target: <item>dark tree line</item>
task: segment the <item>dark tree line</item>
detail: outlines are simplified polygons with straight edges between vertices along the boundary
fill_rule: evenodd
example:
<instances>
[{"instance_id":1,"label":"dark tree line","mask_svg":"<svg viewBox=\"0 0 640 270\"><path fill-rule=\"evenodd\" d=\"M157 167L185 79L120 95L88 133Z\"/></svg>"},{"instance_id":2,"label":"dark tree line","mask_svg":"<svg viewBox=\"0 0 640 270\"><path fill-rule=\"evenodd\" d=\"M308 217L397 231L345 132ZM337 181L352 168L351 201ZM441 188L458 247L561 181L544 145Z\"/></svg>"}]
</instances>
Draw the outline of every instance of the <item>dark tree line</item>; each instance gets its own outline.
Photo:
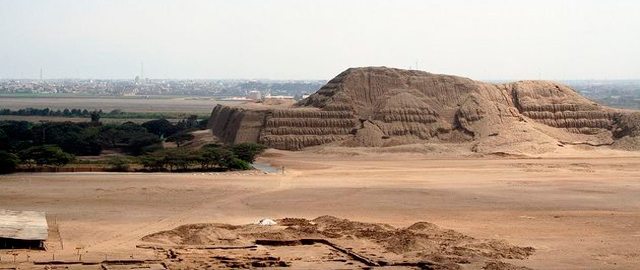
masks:
<instances>
[{"instance_id":1,"label":"dark tree line","mask_svg":"<svg viewBox=\"0 0 640 270\"><path fill-rule=\"evenodd\" d=\"M250 163L254 162L256 156L265 151L266 147L258 144L244 143L230 147L215 145L208 145L198 149L174 148L165 149L146 154L140 157L140 162L146 169L154 171L185 171L194 169L205 170L219 169L226 170L246 170L252 167Z\"/></svg>"},{"instance_id":2,"label":"dark tree line","mask_svg":"<svg viewBox=\"0 0 640 270\"><path fill-rule=\"evenodd\" d=\"M240 144L230 147L212 145L196 150L179 147L195 137L189 132L202 128L202 121L198 121L197 116L191 116L174 124L165 119L152 120L141 124L130 122L119 124L104 124L97 121L79 123L67 122L35 123L24 121L0 121L0 169L0 173L6 173L14 170L20 163L30 168L37 166L62 166L74 160L76 156L97 156L105 149L119 151L138 158L126 160L119 159L110 161L114 169L123 170L131 163L139 163L149 170L171 171L198 168L202 170L217 169L248 169L257 155L265 150L265 146L253 144ZM175 142L178 148L163 149L163 141Z\"/></svg>"},{"instance_id":3,"label":"dark tree line","mask_svg":"<svg viewBox=\"0 0 640 270\"><path fill-rule=\"evenodd\" d=\"M173 141L180 143L193 138L187 134L202 127L196 116L191 116L182 120L175 124L165 119L152 120L141 124L130 122L119 124L104 124L99 122L99 117L95 116L94 121L77 123L69 122L59 122L33 123L25 121L0 121L0 149L14 154L31 146L52 145L60 147L63 151L80 156L90 156L99 155L103 149L119 149L134 155L139 155L150 150L156 150L163 140L171 136Z\"/></svg>"},{"instance_id":4,"label":"dark tree line","mask_svg":"<svg viewBox=\"0 0 640 270\"><path fill-rule=\"evenodd\" d=\"M86 109L74 109L54 110L47 108L40 109L36 108L28 108L24 109L15 110L5 109L0 109L0 115L9 115L32 116L53 116L76 117L88 117L96 115L102 115L104 111L98 110L90 111Z\"/></svg>"}]
</instances>

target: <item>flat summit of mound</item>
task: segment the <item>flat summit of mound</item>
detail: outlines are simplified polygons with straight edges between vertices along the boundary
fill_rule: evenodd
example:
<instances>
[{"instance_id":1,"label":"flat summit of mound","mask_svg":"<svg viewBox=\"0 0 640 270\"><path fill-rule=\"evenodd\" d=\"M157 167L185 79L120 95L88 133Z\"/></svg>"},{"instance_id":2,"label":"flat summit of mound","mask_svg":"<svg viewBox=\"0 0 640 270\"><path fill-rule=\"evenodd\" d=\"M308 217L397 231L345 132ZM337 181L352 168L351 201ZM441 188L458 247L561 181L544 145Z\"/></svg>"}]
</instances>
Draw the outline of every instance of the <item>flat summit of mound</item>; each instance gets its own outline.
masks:
<instances>
[{"instance_id":1,"label":"flat summit of mound","mask_svg":"<svg viewBox=\"0 0 640 270\"><path fill-rule=\"evenodd\" d=\"M215 135L230 143L243 142L257 142L280 149L295 150L317 145L381 147L426 142L468 143L473 151L487 153L491 152L518 153L544 153L567 144L606 145L626 149L637 148L640 122L640 114L601 106L581 96L569 87L549 81L524 81L502 84L491 84L456 76L433 74L428 72L380 67L349 68L337 76L315 93L292 108L257 110L227 107L219 105L213 110L210 125Z\"/></svg>"}]
</instances>

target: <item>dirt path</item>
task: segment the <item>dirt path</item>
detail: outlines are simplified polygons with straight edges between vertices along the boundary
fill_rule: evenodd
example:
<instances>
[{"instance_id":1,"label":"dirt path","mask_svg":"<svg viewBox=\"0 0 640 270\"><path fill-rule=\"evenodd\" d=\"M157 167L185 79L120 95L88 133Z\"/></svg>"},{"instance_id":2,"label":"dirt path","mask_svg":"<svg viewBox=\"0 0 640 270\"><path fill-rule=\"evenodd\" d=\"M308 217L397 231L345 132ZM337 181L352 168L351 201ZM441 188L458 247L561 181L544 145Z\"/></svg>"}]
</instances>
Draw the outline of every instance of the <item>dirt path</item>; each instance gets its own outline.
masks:
<instances>
[{"instance_id":1,"label":"dirt path","mask_svg":"<svg viewBox=\"0 0 640 270\"><path fill-rule=\"evenodd\" d=\"M301 217L311 218L323 215L332 215L359 221L387 223L400 228L423 220L476 237L504 239L513 244L536 247L536 253L527 260L512 263L540 269L632 269L640 267L640 174L640 158L634 157L511 159L439 159L409 155L348 156L279 152L277 156L269 156L262 161L284 166L288 174L252 175L151 174L80 173L76 174L31 174L0 176L0 204L3 208L19 210L40 210L56 216L67 253L73 254L77 245L90 254L141 252L134 248L142 236L190 223L214 223L247 224L263 218Z\"/></svg>"}]
</instances>

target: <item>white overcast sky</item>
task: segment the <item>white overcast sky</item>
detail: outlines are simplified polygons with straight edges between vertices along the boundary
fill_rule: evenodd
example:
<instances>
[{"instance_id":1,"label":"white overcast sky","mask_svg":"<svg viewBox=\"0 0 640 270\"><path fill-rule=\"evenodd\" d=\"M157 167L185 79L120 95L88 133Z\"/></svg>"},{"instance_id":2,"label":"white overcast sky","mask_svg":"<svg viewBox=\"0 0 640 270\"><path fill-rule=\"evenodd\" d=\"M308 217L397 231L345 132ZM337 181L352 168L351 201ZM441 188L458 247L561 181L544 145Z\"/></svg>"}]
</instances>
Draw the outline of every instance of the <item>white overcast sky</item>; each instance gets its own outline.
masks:
<instances>
[{"instance_id":1,"label":"white overcast sky","mask_svg":"<svg viewBox=\"0 0 640 270\"><path fill-rule=\"evenodd\" d=\"M501 0L491 1L453 0L317 0L313 1L289 0L166 1L162 0L136 1L63 1L0 0L0 78L37 78L42 67L45 78L132 78L140 73L140 63L144 62L146 78L179 78L223 79L244 78L292 79L329 79L349 67L366 66L416 67L430 72L452 74L481 79L640 79L640 0Z\"/></svg>"}]
</instances>

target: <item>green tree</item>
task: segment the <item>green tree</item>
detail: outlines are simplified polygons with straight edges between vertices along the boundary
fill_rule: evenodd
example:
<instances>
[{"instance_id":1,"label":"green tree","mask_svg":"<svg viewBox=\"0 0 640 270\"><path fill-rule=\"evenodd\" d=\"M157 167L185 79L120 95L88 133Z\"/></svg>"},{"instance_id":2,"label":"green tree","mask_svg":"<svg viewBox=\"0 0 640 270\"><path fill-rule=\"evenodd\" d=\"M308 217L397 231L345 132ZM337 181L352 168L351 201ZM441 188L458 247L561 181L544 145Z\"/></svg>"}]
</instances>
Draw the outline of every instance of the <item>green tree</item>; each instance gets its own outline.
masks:
<instances>
[{"instance_id":1,"label":"green tree","mask_svg":"<svg viewBox=\"0 0 640 270\"><path fill-rule=\"evenodd\" d=\"M154 120L143 123L142 126L149 132L155 134L159 136L168 136L172 135L173 124L167 120L165 119L157 119L159 120Z\"/></svg>"},{"instance_id":2,"label":"green tree","mask_svg":"<svg viewBox=\"0 0 640 270\"><path fill-rule=\"evenodd\" d=\"M32 141L34 136L33 128L33 124L26 121L0 121L0 149L9 152L16 152L20 150L24 149L33 145ZM40 135L41 138L41 132Z\"/></svg>"},{"instance_id":3,"label":"green tree","mask_svg":"<svg viewBox=\"0 0 640 270\"><path fill-rule=\"evenodd\" d=\"M197 115L190 115L186 120L186 124L187 128L197 128L198 126L198 122Z\"/></svg>"},{"instance_id":4,"label":"green tree","mask_svg":"<svg viewBox=\"0 0 640 270\"><path fill-rule=\"evenodd\" d=\"M233 145L231 149L236 156L240 159L248 163L253 163L258 155L266 151L267 147L263 145L259 144L251 143L238 143L240 144Z\"/></svg>"},{"instance_id":5,"label":"green tree","mask_svg":"<svg viewBox=\"0 0 640 270\"><path fill-rule=\"evenodd\" d=\"M195 137L193 134L180 132L170 136L166 139L166 141L171 142L175 142L178 148L183 143L193 140Z\"/></svg>"},{"instance_id":6,"label":"green tree","mask_svg":"<svg viewBox=\"0 0 640 270\"><path fill-rule=\"evenodd\" d=\"M42 146L35 146L24 150L19 152L18 154L21 160L30 167L34 164L41 166L46 165L63 166L71 162L75 159L74 155L64 152L61 148L53 145L44 145Z\"/></svg>"},{"instance_id":7,"label":"green tree","mask_svg":"<svg viewBox=\"0 0 640 270\"><path fill-rule=\"evenodd\" d=\"M165 170L165 167L167 164L166 156L164 152L160 151L154 151L156 152L149 153L144 155L140 157L140 162L143 166L145 168L157 171L160 171Z\"/></svg>"},{"instance_id":8,"label":"green tree","mask_svg":"<svg viewBox=\"0 0 640 270\"><path fill-rule=\"evenodd\" d=\"M118 129L113 125L106 125L101 127L97 136L97 140L99 144L106 148L116 148L120 142L122 142L125 133Z\"/></svg>"},{"instance_id":9,"label":"green tree","mask_svg":"<svg viewBox=\"0 0 640 270\"><path fill-rule=\"evenodd\" d=\"M209 169L213 167L228 168L230 163L236 158L232 151L226 148L220 147L204 147L196 153L197 157L197 161L200 165L202 169Z\"/></svg>"},{"instance_id":10,"label":"green tree","mask_svg":"<svg viewBox=\"0 0 640 270\"><path fill-rule=\"evenodd\" d=\"M234 170L247 170L251 168L250 164L238 158L234 158L228 165L228 168Z\"/></svg>"},{"instance_id":11,"label":"green tree","mask_svg":"<svg viewBox=\"0 0 640 270\"><path fill-rule=\"evenodd\" d=\"M147 133L143 133L129 141L127 149L131 154L136 155L144 154L145 153L144 149L150 146L157 145L161 145L161 140L156 135Z\"/></svg>"},{"instance_id":12,"label":"green tree","mask_svg":"<svg viewBox=\"0 0 640 270\"><path fill-rule=\"evenodd\" d=\"M100 113L96 112L98 111L93 111L93 113L92 111L90 115L91 117L91 122L92 122L96 123L100 121Z\"/></svg>"},{"instance_id":13,"label":"green tree","mask_svg":"<svg viewBox=\"0 0 640 270\"><path fill-rule=\"evenodd\" d=\"M113 157L108 160L107 163L112 171L124 172L129 171L131 163L131 162L128 158L117 156L119 157Z\"/></svg>"},{"instance_id":14,"label":"green tree","mask_svg":"<svg viewBox=\"0 0 640 270\"><path fill-rule=\"evenodd\" d=\"M20 161L20 160L17 155L4 151L0 151L0 174L6 174L14 172L16 168Z\"/></svg>"},{"instance_id":15,"label":"green tree","mask_svg":"<svg viewBox=\"0 0 640 270\"><path fill-rule=\"evenodd\" d=\"M127 146L132 139L145 136L149 134L145 128L135 123L131 122L126 122L119 125L112 124L108 124L100 126L98 135L97 136L97 141L104 147L113 149L119 147L123 147Z\"/></svg>"},{"instance_id":16,"label":"green tree","mask_svg":"<svg viewBox=\"0 0 640 270\"><path fill-rule=\"evenodd\" d=\"M169 166L171 170L176 169L183 170L183 171L188 169L198 161L197 156L192 150L186 149L174 148L166 149L160 152L164 152L165 158L167 162L167 166Z\"/></svg>"}]
</instances>

